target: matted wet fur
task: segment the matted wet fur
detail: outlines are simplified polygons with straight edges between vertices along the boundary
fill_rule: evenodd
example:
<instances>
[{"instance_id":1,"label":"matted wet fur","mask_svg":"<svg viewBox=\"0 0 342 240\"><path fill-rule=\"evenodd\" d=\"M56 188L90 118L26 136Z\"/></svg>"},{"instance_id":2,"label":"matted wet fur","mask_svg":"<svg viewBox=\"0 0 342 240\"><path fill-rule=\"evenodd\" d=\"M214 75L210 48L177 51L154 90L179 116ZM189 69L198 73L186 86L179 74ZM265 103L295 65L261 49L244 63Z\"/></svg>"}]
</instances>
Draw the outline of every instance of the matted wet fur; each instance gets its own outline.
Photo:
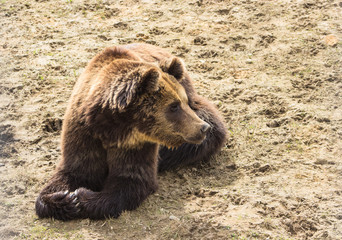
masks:
<instances>
[{"instance_id":1,"label":"matted wet fur","mask_svg":"<svg viewBox=\"0 0 342 240\"><path fill-rule=\"evenodd\" d=\"M53 176L36 200L36 212L39 217L51 217L62 220L81 218L101 219L107 217L117 217L125 210L132 210L138 207L144 199L157 190L157 170L165 170L184 164L188 164L208 160L214 154L218 152L224 143L226 133L223 122L217 110L205 99L197 95L181 60L171 55L161 48L145 44L133 44L129 45L107 48L92 59L75 85L64 119L62 131L62 159Z\"/></svg>"}]
</instances>

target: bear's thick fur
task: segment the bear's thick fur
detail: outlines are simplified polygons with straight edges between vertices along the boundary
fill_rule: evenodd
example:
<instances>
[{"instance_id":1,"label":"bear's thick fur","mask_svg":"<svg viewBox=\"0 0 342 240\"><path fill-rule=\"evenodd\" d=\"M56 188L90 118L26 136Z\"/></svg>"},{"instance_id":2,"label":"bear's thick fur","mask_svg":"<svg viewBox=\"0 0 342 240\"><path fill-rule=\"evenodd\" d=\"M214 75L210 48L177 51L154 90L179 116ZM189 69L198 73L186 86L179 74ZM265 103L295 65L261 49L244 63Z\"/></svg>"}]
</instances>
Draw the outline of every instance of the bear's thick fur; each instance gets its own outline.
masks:
<instances>
[{"instance_id":1,"label":"bear's thick fur","mask_svg":"<svg viewBox=\"0 0 342 240\"><path fill-rule=\"evenodd\" d=\"M100 219L107 217L118 217L122 211L135 209L152 193L157 190L157 170L161 171L181 165L204 161L219 151L225 141L226 131L219 113L207 100L197 95L181 60L173 56L161 48L145 44L134 44L107 48L92 59L75 85L63 122L61 147L62 159L49 183L42 191L36 201L36 212L39 217L52 217L56 219L67 220L78 218Z\"/></svg>"}]
</instances>

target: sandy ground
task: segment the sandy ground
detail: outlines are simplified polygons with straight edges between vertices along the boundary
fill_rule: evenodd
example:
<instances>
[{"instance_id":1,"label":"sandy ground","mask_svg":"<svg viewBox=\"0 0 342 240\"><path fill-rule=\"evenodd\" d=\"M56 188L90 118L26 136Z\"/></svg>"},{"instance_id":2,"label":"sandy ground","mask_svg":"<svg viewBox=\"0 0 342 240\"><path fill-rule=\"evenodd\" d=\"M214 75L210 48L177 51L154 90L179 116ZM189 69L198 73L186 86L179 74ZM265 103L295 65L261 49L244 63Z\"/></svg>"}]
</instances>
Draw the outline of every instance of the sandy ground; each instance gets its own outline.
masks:
<instances>
[{"instance_id":1,"label":"sandy ground","mask_svg":"<svg viewBox=\"0 0 342 240\"><path fill-rule=\"evenodd\" d=\"M154 0L100 1L62 0L58 1L38 0L1 0L0 6L0 239L274 239L342 239L342 5L342 1L328 0L225 0L158 1ZM199 92L214 102L225 118L229 135L226 145L220 154L207 165L190 167L164 173L159 176L160 190L149 198L138 210L124 213L120 218L101 221L82 220L67 222L54 221L49 219L39 220L34 213L34 202L37 195L51 175L60 156L60 132L64 111L74 83L90 59L104 47L134 42L145 42L160 46L183 58Z\"/></svg>"}]
</instances>

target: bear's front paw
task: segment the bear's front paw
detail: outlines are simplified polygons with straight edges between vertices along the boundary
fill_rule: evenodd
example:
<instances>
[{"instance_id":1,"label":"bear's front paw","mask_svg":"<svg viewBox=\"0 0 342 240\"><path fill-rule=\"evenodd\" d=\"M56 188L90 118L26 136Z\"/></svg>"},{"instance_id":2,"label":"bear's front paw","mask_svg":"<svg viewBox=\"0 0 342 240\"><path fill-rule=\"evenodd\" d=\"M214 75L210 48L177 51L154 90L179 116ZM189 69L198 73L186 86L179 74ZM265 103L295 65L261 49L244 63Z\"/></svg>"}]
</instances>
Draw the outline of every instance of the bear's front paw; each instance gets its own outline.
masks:
<instances>
[{"instance_id":1,"label":"bear's front paw","mask_svg":"<svg viewBox=\"0 0 342 240\"><path fill-rule=\"evenodd\" d=\"M123 209L124 202L120 202L120 200L118 196L112 193L94 192L90 190L84 188L80 188L74 191L73 196L75 196L77 200L77 205L80 210L80 215L82 218L99 219L110 218L115 218L119 217Z\"/></svg>"},{"instance_id":2,"label":"bear's front paw","mask_svg":"<svg viewBox=\"0 0 342 240\"><path fill-rule=\"evenodd\" d=\"M83 188L79 188L75 190L75 191L68 194L70 199L72 199L72 203L75 207L77 209L78 217L81 218L86 218L88 217L87 210L87 203L89 200L89 199L94 192L93 192L90 190Z\"/></svg>"},{"instance_id":3,"label":"bear's front paw","mask_svg":"<svg viewBox=\"0 0 342 240\"><path fill-rule=\"evenodd\" d=\"M86 199L92 194L94 193L94 192L85 188L79 188L74 191L75 192L69 193L70 197L71 197L77 201L79 203Z\"/></svg>"},{"instance_id":4,"label":"bear's front paw","mask_svg":"<svg viewBox=\"0 0 342 240\"><path fill-rule=\"evenodd\" d=\"M81 217L80 216L80 210L77 196L75 194L68 191L60 191L55 193L44 195L38 198L36 204L36 208L37 214L41 217L52 217L56 219L65 221Z\"/></svg>"}]
</instances>

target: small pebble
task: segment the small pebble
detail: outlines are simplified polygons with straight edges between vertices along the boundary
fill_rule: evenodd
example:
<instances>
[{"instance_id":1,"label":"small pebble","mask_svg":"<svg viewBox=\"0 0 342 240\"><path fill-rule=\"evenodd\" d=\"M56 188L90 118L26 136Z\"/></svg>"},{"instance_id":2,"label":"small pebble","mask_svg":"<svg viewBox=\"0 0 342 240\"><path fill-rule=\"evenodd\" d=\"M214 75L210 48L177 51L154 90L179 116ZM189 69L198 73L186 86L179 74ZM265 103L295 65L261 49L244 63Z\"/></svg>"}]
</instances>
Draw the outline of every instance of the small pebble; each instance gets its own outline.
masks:
<instances>
[{"instance_id":1,"label":"small pebble","mask_svg":"<svg viewBox=\"0 0 342 240\"><path fill-rule=\"evenodd\" d=\"M172 214L169 218L170 220L174 220L178 221L181 220L177 217L173 215Z\"/></svg>"},{"instance_id":2,"label":"small pebble","mask_svg":"<svg viewBox=\"0 0 342 240\"><path fill-rule=\"evenodd\" d=\"M252 59L247 59L246 62L248 64L252 64L253 63Z\"/></svg>"},{"instance_id":3,"label":"small pebble","mask_svg":"<svg viewBox=\"0 0 342 240\"><path fill-rule=\"evenodd\" d=\"M338 40L336 36L331 34L326 36L325 36L323 40L326 45L331 46L336 46L338 42Z\"/></svg>"}]
</instances>

